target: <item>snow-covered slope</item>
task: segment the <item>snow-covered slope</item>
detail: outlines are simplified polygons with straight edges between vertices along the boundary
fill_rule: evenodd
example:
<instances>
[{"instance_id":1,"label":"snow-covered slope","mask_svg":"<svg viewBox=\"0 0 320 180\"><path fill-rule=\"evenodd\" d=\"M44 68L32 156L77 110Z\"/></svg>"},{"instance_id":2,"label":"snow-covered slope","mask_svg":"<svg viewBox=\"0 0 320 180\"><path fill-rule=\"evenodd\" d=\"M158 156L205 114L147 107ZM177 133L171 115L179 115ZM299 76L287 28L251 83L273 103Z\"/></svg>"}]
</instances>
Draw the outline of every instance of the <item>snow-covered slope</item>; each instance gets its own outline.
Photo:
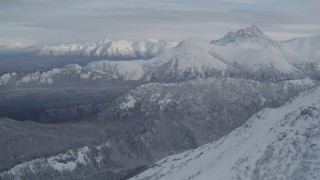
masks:
<instances>
[{"instance_id":1,"label":"snow-covered slope","mask_svg":"<svg viewBox=\"0 0 320 180\"><path fill-rule=\"evenodd\" d=\"M46 46L37 50L35 53L39 56L79 56L100 57L110 59L139 59L143 58L144 59L151 58L163 52L168 49L176 46L177 44L176 42L161 40L162 41L152 39L137 41L113 40L105 39L96 43L74 44L64 44L56 46Z\"/></svg>"},{"instance_id":2,"label":"snow-covered slope","mask_svg":"<svg viewBox=\"0 0 320 180\"><path fill-rule=\"evenodd\" d=\"M279 82L287 80L304 79L308 76L314 79L318 77L317 71L320 79L320 69L315 66L310 67L304 64L299 66L294 62L300 62L302 58L298 53L281 43L272 39L265 35L256 26L252 26L235 32L230 32L222 38L215 41L209 42L193 38L188 39L181 41L177 46L174 42L150 40L134 42L126 41L114 41L104 40L96 44L72 45L63 45L46 49L39 50L40 55L76 55L110 57L126 57L135 58L139 57L143 58L156 56L149 60L119 61L107 61L93 62L84 67L77 65L71 65L61 68L56 68L46 72L38 72L26 74L9 73L0 77L0 85L17 84L32 82L39 84L51 84L61 76L65 77L71 75L81 80L121 80L168 81L183 80L208 77L237 77L262 81L266 81ZM317 38L315 38L311 43L317 45ZM310 52L306 46L304 54Z\"/></svg>"},{"instance_id":3,"label":"snow-covered slope","mask_svg":"<svg viewBox=\"0 0 320 180\"><path fill-rule=\"evenodd\" d=\"M6 179L16 179L20 177L24 179L43 179L43 174L51 174L47 179L76 179L84 176L89 177L99 172L104 173L108 172L121 175L121 171L139 167L153 163L169 155L185 151L216 140L244 123L249 117L265 107L278 107L299 93L313 86L313 82L308 80L300 81L293 81L280 83L258 82L244 79L226 78L210 78L206 79L200 79L177 83L151 83L137 87L124 94L103 108L98 114L97 121L87 122L96 126L86 128L88 124L76 123L74 127L67 124L60 124L61 126L32 123L17 122L12 120L9 123L3 120L0 132L6 141L0 141L0 148L3 152L0 157L0 180L2 175ZM20 149L12 151L10 146L1 147L11 140L15 141L14 145ZM74 141L77 145L73 148L60 149L67 144ZM91 143L83 144L88 138L93 139L98 143L91 147ZM102 149L96 145L107 143ZM13 157L7 161L6 155ZM29 137L17 140L17 137ZM46 147L40 150L35 147ZM107 179L114 176L106 175ZM107 138L100 141L100 137ZM82 124L86 127L77 126ZM4 163L1 158L6 160Z\"/></svg>"},{"instance_id":4,"label":"snow-covered slope","mask_svg":"<svg viewBox=\"0 0 320 180\"><path fill-rule=\"evenodd\" d=\"M145 78L150 79L164 79L168 80L175 79L187 79L201 77L240 77L262 81L282 81L292 79L298 79L305 78L305 74L291 64L290 62L299 60L299 56L283 47L279 42L263 34L263 32L255 26L252 26L247 28L238 30L238 31L229 33L222 38L211 43L197 39L187 39L181 42L174 48L170 49L151 60L155 62L148 67Z\"/></svg>"},{"instance_id":5,"label":"snow-covered slope","mask_svg":"<svg viewBox=\"0 0 320 180\"><path fill-rule=\"evenodd\" d=\"M281 43L284 47L300 56L301 57L300 62L314 63L319 64L320 62L320 35L316 36L306 37L300 38L296 38L291 40L285 41Z\"/></svg>"},{"instance_id":6,"label":"snow-covered slope","mask_svg":"<svg viewBox=\"0 0 320 180\"><path fill-rule=\"evenodd\" d=\"M31 161L25 162L15 166L7 171L0 172L0 179L3 180L43 179L59 179L63 180L76 179L97 179L97 174L101 173L103 175L98 179L121 179L126 173L130 173L130 171L134 170L134 165L138 166L142 166L145 162L133 155L129 148L123 149L117 149L112 142L108 141L97 145L86 146L79 148L68 150L55 155L38 158ZM127 155L121 154L122 153L127 153Z\"/></svg>"},{"instance_id":7,"label":"snow-covered slope","mask_svg":"<svg viewBox=\"0 0 320 180\"><path fill-rule=\"evenodd\" d=\"M149 76L149 78L162 79L182 79L200 77L208 77L216 75L225 72L228 67L228 65L224 62L222 58L217 55L213 50L208 42L199 39L191 38L185 40L181 42L174 48L170 49L164 53L152 59L150 65L149 70L146 76Z\"/></svg>"},{"instance_id":8,"label":"snow-covered slope","mask_svg":"<svg viewBox=\"0 0 320 180\"><path fill-rule=\"evenodd\" d=\"M273 44L274 40L264 34L257 26L253 25L244 29L240 29L236 31L237 32L232 31L228 33L222 38L217 40L213 40L212 43L214 44L218 44L223 46L227 45L231 43L235 43L238 45L245 46L248 48L258 48L263 46L267 44Z\"/></svg>"},{"instance_id":9,"label":"snow-covered slope","mask_svg":"<svg viewBox=\"0 0 320 180\"><path fill-rule=\"evenodd\" d=\"M299 74L300 72L293 66L289 63L294 59L297 59L298 57L282 48L278 41L276 41L267 36L256 26L252 26L247 28L239 30L235 32L230 32L220 39L212 42L215 50L218 54L226 59L231 63L238 66L241 66L252 71L258 72L262 70L274 70L284 74Z\"/></svg>"},{"instance_id":10,"label":"snow-covered slope","mask_svg":"<svg viewBox=\"0 0 320 180\"><path fill-rule=\"evenodd\" d=\"M231 78L208 78L178 83L151 83L137 87L124 96L120 97L105 109L99 113L99 120L104 123L107 121L112 127L115 123L122 122L135 122L135 125L142 129L142 127L150 128L148 124L150 123L154 124L152 129L149 135L154 139L161 139L168 136L168 138L178 136L174 134L181 130L180 136L185 133L183 140L187 141L188 143L181 141L174 144L177 145L190 144L202 145L226 134L235 128L240 126L251 116L263 108L268 107L279 107L297 94L313 87L315 82L308 80L285 82L280 83L260 82L250 80ZM172 124L177 131L173 132L170 131ZM162 128L156 130L155 127ZM159 151L157 154L163 153ZM184 131L187 127L187 132Z\"/></svg>"},{"instance_id":11,"label":"snow-covered slope","mask_svg":"<svg viewBox=\"0 0 320 180\"><path fill-rule=\"evenodd\" d=\"M94 129L94 132L110 132L110 136L114 137L114 142L118 147L110 146L118 152L119 157L109 153L109 150L101 152L105 157L101 164L97 165L95 160L78 161L78 151L76 150L58 155L48 150L46 143L52 141L47 139L43 142L34 141L32 136L27 132L19 137L29 137L37 147L47 147L38 151L43 153L29 151L24 147L34 147L32 143L25 145L25 138L20 144L15 140L15 145L19 144L20 149L25 150L20 156L9 159L17 167L3 174L7 177L33 177L30 179L41 179L42 175L48 173L53 173L53 177L60 177L66 174L80 176L106 170L113 172L124 167L129 169L154 162L170 154L181 152L215 140L240 125L252 115L264 107L277 107L298 93L313 86L313 82L307 79L280 83L258 82L244 79L228 78L206 78L184 82L167 84L163 83L152 83L134 88L127 94L118 98L100 111L98 119L102 129ZM27 83L52 83L64 81L63 87L71 85L71 76L77 83L81 78L88 80L100 76L104 82L110 74L103 74L107 72L115 72L116 76L118 71L104 71L108 69L118 69L111 63L115 63L120 66L119 62L102 61L90 64L85 67L75 65L42 73L26 74L21 79L19 74L12 73L2 77L6 82L10 76L19 79L20 84ZM93 151L85 152L86 157L91 158L98 149L88 147ZM0 160L5 170L14 166ZM84 137L80 136L80 140L88 138L87 131L82 131ZM75 94L76 99L92 99L92 96L79 97ZM2 158L6 158L5 153L12 152L9 147L7 151L2 151ZM123 157L123 153L131 157L139 156L134 160ZM51 167L52 163L61 167L61 171ZM30 130L36 132L36 136L43 136L38 134L40 127ZM5 135L13 138L17 137L4 132ZM33 102L36 106L43 107L40 103ZM57 98L52 97L54 103L58 103ZM22 91L18 93L18 98L23 95ZM137 61L128 61L122 63L134 63ZM126 150L137 150L132 152L122 152ZM133 71L132 66L124 66ZM29 97L33 99L39 96L33 95ZM78 142L79 136L75 138L70 137ZM78 132L80 127L72 128ZM52 139L56 139L56 135L51 135ZM62 144L60 139L54 141ZM26 124L22 124L22 128L26 128ZM50 159L48 163L48 156L54 156ZM123 162L119 166L119 159ZM57 111L52 112L57 116ZM21 164L25 161L33 161ZM139 159L141 163L136 164ZM75 179L68 177L64 179ZM40 94L35 90L34 93ZM2 126L6 129L6 125Z\"/></svg>"},{"instance_id":12,"label":"snow-covered slope","mask_svg":"<svg viewBox=\"0 0 320 180\"><path fill-rule=\"evenodd\" d=\"M278 41L272 39L265 35L256 26L252 26L247 28L238 30L238 31L229 33L219 40L209 42L197 39L187 39L181 42L174 48L172 48L150 60L145 77L146 79L167 80L179 80L203 77L239 77L263 81L276 81L276 82L293 79L298 79L305 78L305 74L289 63L299 57L282 47Z\"/></svg>"},{"instance_id":13,"label":"snow-covered slope","mask_svg":"<svg viewBox=\"0 0 320 180\"><path fill-rule=\"evenodd\" d=\"M195 179L200 180L215 179L219 180L238 179L319 179L320 173L320 88L301 94L298 98L277 109L265 109L250 118L248 122L243 126L238 128L228 135L215 142L203 146L199 148L165 158L156 163L144 172L132 178L132 180L170 180L174 179L187 180L191 180Z\"/></svg>"},{"instance_id":14,"label":"snow-covered slope","mask_svg":"<svg viewBox=\"0 0 320 180\"><path fill-rule=\"evenodd\" d=\"M289 51L299 57L299 59L294 59L290 62L295 66L302 71L308 76L311 78L319 80L320 78L320 36L311 36L313 37L308 37L298 38L290 40L283 42L281 42L281 45L288 51Z\"/></svg>"}]
</instances>

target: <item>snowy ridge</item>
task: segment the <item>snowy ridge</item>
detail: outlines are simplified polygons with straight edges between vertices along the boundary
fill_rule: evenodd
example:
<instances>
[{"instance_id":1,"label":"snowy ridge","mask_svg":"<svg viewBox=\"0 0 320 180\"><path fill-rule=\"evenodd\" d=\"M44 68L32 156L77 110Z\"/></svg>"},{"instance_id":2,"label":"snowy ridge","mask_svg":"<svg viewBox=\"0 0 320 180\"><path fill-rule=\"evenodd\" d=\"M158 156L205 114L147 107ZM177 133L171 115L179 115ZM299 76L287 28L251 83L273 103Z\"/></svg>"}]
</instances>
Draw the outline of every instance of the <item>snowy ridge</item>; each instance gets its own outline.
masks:
<instances>
[{"instance_id":1,"label":"snowy ridge","mask_svg":"<svg viewBox=\"0 0 320 180\"><path fill-rule=\"evenodd\" d=\"M95 163L99 167L102 162L106 157L104 153L109 147L109 143L103 143L99 145L91 147L86 146L75 150L69 150L63 153L54 156L38 158L31 161L26 162L19 164L15 166L9 170L0 173L0 179L24 179L28 175L32 174L33 176L37 176L37 174L42 173L46 171L53 171L51 170L57 171L61 174L69 174L78 169L84 168L85 166L89 166Z\"/></svg>"},{"instance_id":2,"label":"snowy ridge","mask_svg":"<svg viewBox=\"0 0 320 180\"><path fill-rule=\"evenodd\" d=\"M132 61L99 61L90 63L83 68L83 71L81 75L87 74L89 73L91 74L90 78L95 79L105 79L105 77L104 76L109 74L113 79L118 79L122 78L124 80L137 80L141 79L144 74L144 64L147 62L143 60L134 60Z\"/></svg>"},{"instance_id":3,"label":"snowy ridge","mask_svg":"<svg viewBox=\"0 0 320 180\"><path fill-rule=\"evenodd\" d=\"M53 84L57 82L61 82L70 79L83 81L98 80L137 80L141 79L144 74L144 60L134 60L132 61L99 61L90 63L83 67L77 64L73 64L65 66L61 68L55 68L51 70L42 72L37 71L33 73L7 73L1 76L0 77L0 86L31 84L31 83L40 85L43 84Z\"/></svg>"},{"instance_id":4,"label":"snowy ridge","mask_svg":"<svg viewBox=\"0 0 320 180\"><path fill-rule=\"evenodd\" d=\"M301 57L300 59L301 60L295 63L303 63L303 62L319 64L320 62L320 35L316 36L299 38L296 38L291 40L285 41L281 43L284 47Z\"/></svg>"},{"instance_id":5,"label":"snowy ridge","mask_svg":"<svg viewBox=\"0 0 320 180\"><path fill-rule=\"evenodd\" d=\"M291 58L289 62L299 69L311 78L319 80L320 78L320 36L313 36L311 37L307 37L297 38L290 40L282 42L281 43L282 47L293 54L297 57L300 57L298 58L292 59Z\"/></svg>"},{"instance_id":6,"label":"snowy ridge","mask_svg":"<svg viewBox=\"0 0 320 180\"><path fill-rule=\"evenodd\" d=\"M241 29L236 32L231 32L221 39L216 41L209 42L197 39L187 39L181 42L174 48L170 49L151 60L154 63L150 65L146 74L146 79L163 79L167 80L178 79L182 80L184 79L208 77L240 77L257 80L280 81L294 79L301 79L305 78L305 74L289 63L300 58L284 48L276 41L263 34L256 26L252 26L245 29Z\"/></svg>"},{"instance_id":7,"label":"snowy ridge","mask_svg":"<svg viewBox=\"0 0 320 180\"><path fill-rule=\"evenodd\" d=\"M141 129L148 129L149 133L137 136L143 136L142 143L149 144L148 140L152 139L153 144L154 139L159 140L169 138L164 142L167 146L165 147L151 146L150 149L155 148L157 157L161 153L168 151L167 147L175 148L188 145L186 149L195 148L194 144L201 145L210 142L224 135L231 130L243 124L252 115L265 107L278 107L299 93L312 87L314 85L303 84L299 85L287 84L283 83L279 84L267 82L259 82L245 79L225 78L206 78L177 83L150 83L136 87L130 91L124 96L118 98L107 108L101 111L98 116L98 120L104 123L108 122L112 126L119 122L123 122L127 125L128 122L132 122ZM171 137L179 137L182 138L178 140ZM171 130L173 124L175 131ZM154 124L150 128L149 123ZM176 153L170 149L169 152ZM161 151L158 149L166 149ZM135 130L131 129L132 133Z\"/></svg>"},{"instance_id":8,"label":"snowy ridge","mask_svg":"<svg viewBox=\"0 0 320 180\"><path fill-rule=\"evenodd\" d=\"M209 42L203 41L199 39L194 39L190 38L183 41L178 44L177 47L170 49L164 53L152 59L153 63L150 68L152 70L147 74L154 77L151 78L180 79L194 77L206 77L210 76L210 72L221 73L225 71L229 66L221 60L211 47Z\"/></svg>"},{"instance_id":9,"label":"snowy ridge","mask_svg":"<svg viewBox=\"0 0 320 180\"><path fill-rule=\"evenodd\" d=\"M144 172L132 178L132 180L163 180L178 179L185 180L230 179L317 179L320 175L320 118L320 87L308 92L302 94L296 99L277 109L265 109L255 115L243 126L238 128L228 135L215 142L203 146L199 148L165 158L161 160Z\"/></svg>"},{"instance_id":10,"label":"snowy ridge","mask_svg":"<svg viewBox=\"0 0 320 180\"><path fill-rule=\"evenodd\" d=\"M89 45L62 45L57 48L57 52L70 53L84 53L89 56L93 55L105 57L121 55L145 58L147 54L154 53L155 57L149 60L117 61L103 61L93 62L83 67L76 65L71 65L72 67L57 68L46 72L38 72L26 74L13 74L9 73L0 77L0 86L8 85L21 84L30 82L38 84L51 84L63 77L69 76L83 81L94 80L118 80L171 81L210 77L238 77L260 81L266 81L279 82L287 80L293 80L309 78L316 79L320 78L320 65L311 68L306 65L301 67L296 66L294 62L301 62L301 56L288 47L272 39L265 35L255 26L250 27L229 33L221 39L215 41L209 42L198 39L192 38L181 41L178 45L172 42L164 41L150 40L134 42L124 41L111 41L106 39L98 43ZM310 44L315 44L320 41L315 40Z\"/></svg>"},{"instance_id":11,"label":"snowy ridge","mask_svg":"<svg viewBox=\"0 0 320 180\"><path fill-rule=\"evenodd\" d=\"M83 148L78 149L76 153L73 151L68 151L68 153L66 154L61 154L58 156L54 156L47 159L47 161L50 166L51 167L61 172L66 171L72 171L76 168L77 164L86 164L86 163L88 160L88 158L86 154L90 151L88 147L86 146ZM73 161L67 161L67 160L71 158L75 158L75 160ZM65 160L66 162L61 162L61 160Z\"/></svg>"},{"instance_id":12,"label":"snowy ridge","mask_svg":"<svg viewBox=\"0 0 320 180\"><path fill-rule=\"evenodd\" d=\"M257 26L254 25L243 29L240 29L235 32L232 31L226 34L223 38L216 40L214 40L211 42L212 44L225 45L232 43L234 43L238 45L249 45L250 41L252 43L257 43L260 45L271 44L275 43L275 40L272 39L264 34Z\"/></svg>"},{"instance_id":13,"label":"snowy ridge","mask_svg":"<svg viewBox=\"0 0 320 180\"><path fill-rule=\"evenodd\" d=\"M237 78L207 78L205 79L200 79L187 81L176 83L150 83L143 85L131 90L125 97L120 97L116 103L115 107L119 106L119 109L123 110L134 109L137 104L144 104L139 106L141 108L145 106L147 108L154 107L158 108L152 111L160 112L167 108L168 109L173 109L178 106L182 105L187 101L188 101L187 105L188 104L192 103L205 106L206 103L212 103L211 101L207 102L207 98L202 97L209 93L210 93L211 87L222 88L227 84L241 90L243 82L247 84L252 90L251 94L256 93L267 84L260 82L256 81ZM317 82L310 79L302 79L298 80L290 80L272 84L272 86L268 86L269 91L274 88L279 88L285 90L284 94L289 93L288 88L293 88L292 91L302 91L304 90L297 90L300 88L304 89L304 87L308 89L317 85ZM268 103L263 101L266 97L259 96L258 100L264 102L261 104ZM198 89L204 90L195 94L193 90ZM191 92L187 90L184 92L179 92L189 87ZM273 97L268 97L268 101L269 103ZM150 110L144 110L144 112L148 112ZM246 93L250 91L247 88ZM280 93L280 90L278 89L277 92ZM298 88L295 90L293 87ZM188 100L184 98L188 97ZM236 99L240 97L234 97ZM205 111L203 108L201 111ZM259 95L255 94L257 96Z\"/></svg>"},{"instance_id":14,"label":"snowy ridge","mask_svg":"<svg viewBox=\"0 0 320 180\"><path fill-rule=\"evenodd\" d=\"M38 169L48 167L46 168L51 168L60 172L60 173L73 171L81 164L86 165L89 161L88 155L90 151L88 147L86 146L75 151L71 150L67 151L66 153L57 155L58 156L52 156L48 158L40 158L27 162L17 165L6 172L2 172L0 175L0 178L9 178L9 177L13 179L23 179L25 171L29 171L34 174L37 173Z\"/></svg>"},{"instance_id":15,"label":"snowy ridge","mask_svg":"<svg viewBox=\"0 0 320 180\"><path fill-rule=\"evenodd\" d=\"M289 63L293 60L298 59L299 57L284 49L278 42L263 34L262 31L255 26L252 26L247 28L239 30L235 32L230 32L222 38L218 40L210 42L213 44L214 48L218 54L226 59L231 63L236 63L236 64L253 70L254 71L258 71L262 69L275 69L281 72L286 73L299 73L297 69Z\"/></svg>"},{"instance_id":16,"label":"snowy ridge","mask_svg":"<svg viewBox=\"0 0 320 180\"><path fill-rule=\"evenodd\" d=\"M154 40L152 39L137 41L113 40L103 39L105 40L100 41L96 43L74 44L64 44L56 46L46 46L37 50L35 53L39 56L84 56L101 57L109 59L141 59L141 58L145 59L153 57L163 52L168 49L176 46L177 44L176 42L161 40Z\"/></svg>"}]
</instances>

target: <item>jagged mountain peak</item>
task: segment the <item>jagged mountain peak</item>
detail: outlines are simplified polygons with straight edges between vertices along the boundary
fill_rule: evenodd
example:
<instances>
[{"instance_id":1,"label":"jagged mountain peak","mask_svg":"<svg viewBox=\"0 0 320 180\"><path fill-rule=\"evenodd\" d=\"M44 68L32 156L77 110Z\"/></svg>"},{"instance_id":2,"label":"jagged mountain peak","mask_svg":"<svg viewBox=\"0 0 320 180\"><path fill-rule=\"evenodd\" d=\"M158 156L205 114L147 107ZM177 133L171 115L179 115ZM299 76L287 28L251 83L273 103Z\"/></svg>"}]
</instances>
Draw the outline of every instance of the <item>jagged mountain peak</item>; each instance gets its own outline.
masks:
<instances>
[{"instance_id":1,"label":"jagged mountain peak","mask_svg":"<svg viewBox=\"0 0 320 180\"><path fill-rule=\"evenodd\" d=\"M246 35L244 36L259 37L264 35L264 34L256 25L252 25L252 26L242 29L240 29L237 31L236 32L237 34Z\"/></svg>"},{"instance_id":2,"label":"jagged mountain peak","mask_svg":"<svg viewBox=\"0 0 320 180\"><path fill-rule=\"evenodd\" d=\"M298 58L296 55L284 49L278 41L272 39L263 33L257 26L254 25L252 26L235 31L230 32L220 39L212 42L211 43L215 52L230 62L235 63L239 65L250 69L255 71L262 72L262 68L266 71L262 74L270 73L271 69L281 73L288 74L296 74L293 76L304 76L303 73L298 70L293 66L289 62L294 60Z\"/></svg>"},{"instance_id":3,"label":"jagged mountain peak","mask_svg":"<svg viewBox=\"0 0 320 180\"><path fill-rule=\"evenodd\" d=\"M235 43L240 44L246 42L264 42L263 44L267 43L270 44L274 44L275 41L273 40L269 37L264 34L256 25L252 25L252 26L246 28L242 28L236 31L232 31L228 33L222 38L217 40L214 40L210 43L215 44L222 45L226 45L230 43Z\"/></svg>"}]
</instances>

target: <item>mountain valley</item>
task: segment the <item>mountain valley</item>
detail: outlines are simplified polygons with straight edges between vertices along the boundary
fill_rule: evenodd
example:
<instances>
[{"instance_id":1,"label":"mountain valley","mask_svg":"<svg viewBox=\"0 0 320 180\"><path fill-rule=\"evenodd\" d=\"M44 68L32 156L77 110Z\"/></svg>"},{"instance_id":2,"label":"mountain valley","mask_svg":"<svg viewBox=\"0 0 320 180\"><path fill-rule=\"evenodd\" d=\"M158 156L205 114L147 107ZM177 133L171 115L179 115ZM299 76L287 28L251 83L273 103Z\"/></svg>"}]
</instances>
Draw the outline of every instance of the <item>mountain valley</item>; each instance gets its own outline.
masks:
<instances>
[{"instance_id":1,"label":"mountain valley","mask_svg":"<svg viewBox=\"0 0 320 180\"><path fill-rule=\"evenodd\" d=\"M178 42L159 40L127 41L105 39L97 43L71 44L43 47L28 53L33 53L31 57L44 58L85 58L89 60L82 63L64 62L60 65L28 71L13 71L1 73L0 78L0 125L0 180L14 179L138 179L145 180L168 179L207 179L214 176L221 179L262 179L267 176L276 178L293 179L317 177L318 162L309 159L318 157L318 133L314 127L318 127L319 75L319 38L315 36L284 41L277 41L264 34L256 25L228 33L219 40L203 40L196 38L191 38ZM296 171L295 166L306 166L306 172ZM311 127L310 141L305 139L305 135Z\"/></svg>"}]
</instances>

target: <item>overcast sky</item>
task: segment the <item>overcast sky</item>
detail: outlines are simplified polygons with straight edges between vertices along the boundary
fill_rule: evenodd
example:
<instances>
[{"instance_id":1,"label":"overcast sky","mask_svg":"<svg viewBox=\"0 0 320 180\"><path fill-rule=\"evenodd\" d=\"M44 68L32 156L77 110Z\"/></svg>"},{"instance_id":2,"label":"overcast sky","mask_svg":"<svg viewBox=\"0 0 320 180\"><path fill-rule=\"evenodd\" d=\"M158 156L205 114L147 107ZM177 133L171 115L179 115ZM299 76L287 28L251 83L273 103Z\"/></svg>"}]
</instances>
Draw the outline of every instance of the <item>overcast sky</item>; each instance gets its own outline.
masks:
<instances>
[{"instance_id":1,"label":"overcast sky","mask_svg":"<svg viewBox=\"0 0 320 180\"><path fill-rule=\"evenodd\" d=\"M320 0L0 0L0 44L7 42L16 43L20 45L36 43L41 44L63 43L74 42L94 42L104 38L134 40L152 38L174 40L180 40L190 37L199 37L205 39L218 39L229 31L249 26L255 24L268 35L275 39L283 40L295 37L314 35L320 34Z\"/></svg>"}]
</instances>

